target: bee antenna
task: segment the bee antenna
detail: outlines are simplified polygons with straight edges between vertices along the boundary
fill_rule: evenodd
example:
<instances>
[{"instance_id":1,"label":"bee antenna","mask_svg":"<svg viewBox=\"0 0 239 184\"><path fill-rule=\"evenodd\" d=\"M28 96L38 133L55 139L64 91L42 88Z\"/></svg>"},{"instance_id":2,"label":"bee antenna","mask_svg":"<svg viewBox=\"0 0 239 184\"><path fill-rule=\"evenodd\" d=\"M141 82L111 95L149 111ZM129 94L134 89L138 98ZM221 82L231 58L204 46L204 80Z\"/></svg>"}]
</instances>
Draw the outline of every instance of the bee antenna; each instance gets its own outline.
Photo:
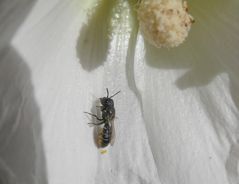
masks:
<instances>
[{"instance_id":1,"label":"bee antenna","mask_svg":"<svg viewBox=\"0 0 239 184\"><path fill-rule=\"evenodd\" d=\"M108 88L106 88L107 94L107 99L109 97L109 93Z\"/></svg>"},{"instance_id":2,"label":"bee antenna","mask_svg":"<svg viewBox=\"0 0 239 184\"><path fill-rule=\"evenodd\" d=\"M118 92L108 98L112 98L116 95L122 91L118 91Z\"/></svg>"}]
</instances>

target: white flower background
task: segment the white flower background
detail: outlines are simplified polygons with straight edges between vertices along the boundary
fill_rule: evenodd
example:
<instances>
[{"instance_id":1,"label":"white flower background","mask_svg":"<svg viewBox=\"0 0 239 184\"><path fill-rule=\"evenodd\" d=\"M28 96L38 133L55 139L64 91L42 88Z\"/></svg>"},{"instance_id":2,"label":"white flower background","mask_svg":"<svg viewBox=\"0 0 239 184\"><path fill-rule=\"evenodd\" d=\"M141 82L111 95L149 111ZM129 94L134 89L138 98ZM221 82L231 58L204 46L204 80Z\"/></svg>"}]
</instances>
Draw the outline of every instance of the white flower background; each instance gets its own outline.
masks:
<instances>
[{"instance_id":1,"label":"white flower background","mask_svg":"<svg viewBox=\"0 0 239 184\"><path fill-rule=\"evenodd\" d=\"M150 184L239 184L239 19L239 0L210 0L206 1L194 0L189 1L190 12L196 21L185 43L175 49L158 49L146 44L138 30L134 1L92 0L0 0L0 152L0 183L7 184ZM117 117L115 121L116 137L114 146L109 148L107 153L102 155L94 144L93 129L86 124L93 120L85 115L84 111L95 112L94 101L98 98L106 95L106 86L112 94L121 89L121 93L114 98Z\"/></svg>"}]
</instances>

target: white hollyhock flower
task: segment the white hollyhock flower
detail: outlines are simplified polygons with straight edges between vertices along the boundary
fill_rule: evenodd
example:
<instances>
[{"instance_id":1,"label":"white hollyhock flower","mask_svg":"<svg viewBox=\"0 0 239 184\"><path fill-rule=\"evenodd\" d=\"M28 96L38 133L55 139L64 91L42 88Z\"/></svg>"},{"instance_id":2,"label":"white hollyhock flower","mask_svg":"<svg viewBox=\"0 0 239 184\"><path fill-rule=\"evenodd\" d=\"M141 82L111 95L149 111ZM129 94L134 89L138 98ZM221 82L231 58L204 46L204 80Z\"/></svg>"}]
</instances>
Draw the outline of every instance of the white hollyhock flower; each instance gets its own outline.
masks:
<instances>
[{"instance_id":1,"label":"white hollyhock flower","mask_svg":"<svg viewBox=\"0 0 239 184\"><path fill-rule=\"evenodd\" d=\"M238 163L239 141L238 133L239 111L238 52L239 40L238 36L239 2L235 0L188 1L190 13L196 20L184 42L174 49L156 48L138 25L139 7L138 1L110 0L93 1L87 0L37 0L10 1L4 0L0 2L0 133L0 183L49 184L99 184L103 183L130 184L147 183L160 184L238 184ZM114 97L117 118L115 119L116 137L114 146L107 148L107 153L101 154L94 143L93 129L86 124L93 120L82 113L85 111L96 112L94 100L106 95L106 86L113 93L121 90L120 94Z\"/></svg>"}]
</instances>

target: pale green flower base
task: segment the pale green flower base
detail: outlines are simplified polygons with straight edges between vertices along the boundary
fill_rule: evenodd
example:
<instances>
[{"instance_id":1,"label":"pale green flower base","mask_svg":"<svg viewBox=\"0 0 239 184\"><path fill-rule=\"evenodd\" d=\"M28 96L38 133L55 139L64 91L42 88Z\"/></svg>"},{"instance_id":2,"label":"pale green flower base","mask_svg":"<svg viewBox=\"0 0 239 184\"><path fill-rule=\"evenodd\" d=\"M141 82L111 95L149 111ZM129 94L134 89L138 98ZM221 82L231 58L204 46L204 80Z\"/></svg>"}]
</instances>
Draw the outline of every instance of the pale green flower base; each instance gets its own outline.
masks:
<instances>
[{"instance_id":1,"label":"pale green flower base","mask_svg":"<svg viewBox=\"0 0 239 184\"><path fill-rule=\"evenodd\" d=\"M10 1L4 0L0 5L0 106L0 182L26 184L140 184L238 184L239 132L238 124L239 120L239 66L238 62L239 34L239 1L232 0L189 1L190 12L196 20L186 40L180 47L172 49L157 49L147 43L138 32L138 28L134 3L121 0L111 3L107 0L103 2L84 0L21 1L14 0ZM114 146L108 148L106 154L101 154L94 144L93 129L86 124L93 120L85 115L84 111L96 111L94 101L106 94L106 86L112 94L119 90L123 91L114 98L117 118L115 119L116 137Z\"/></svg>"}]
</instances>

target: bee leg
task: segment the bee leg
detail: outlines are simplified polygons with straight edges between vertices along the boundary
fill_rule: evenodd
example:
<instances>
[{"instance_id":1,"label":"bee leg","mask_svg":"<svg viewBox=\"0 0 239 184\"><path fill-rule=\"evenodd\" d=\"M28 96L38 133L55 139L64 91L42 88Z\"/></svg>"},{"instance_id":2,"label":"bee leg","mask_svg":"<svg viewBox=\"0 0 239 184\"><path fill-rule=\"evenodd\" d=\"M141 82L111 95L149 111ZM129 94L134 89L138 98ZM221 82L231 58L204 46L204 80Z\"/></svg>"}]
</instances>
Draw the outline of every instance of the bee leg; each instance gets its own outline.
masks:
<instances>
[{"instance_id":1,"label":"bee leg","mask_svg":"<svg viewBox=\"0 0 239 184\"><path fill-rule=\"evenodd\" d=\"M97 120L102 121L103 119L98 117L97 115L91 113L85 112L83 112L90 115L96 118Z\"/></svg>"}]
</instances>

